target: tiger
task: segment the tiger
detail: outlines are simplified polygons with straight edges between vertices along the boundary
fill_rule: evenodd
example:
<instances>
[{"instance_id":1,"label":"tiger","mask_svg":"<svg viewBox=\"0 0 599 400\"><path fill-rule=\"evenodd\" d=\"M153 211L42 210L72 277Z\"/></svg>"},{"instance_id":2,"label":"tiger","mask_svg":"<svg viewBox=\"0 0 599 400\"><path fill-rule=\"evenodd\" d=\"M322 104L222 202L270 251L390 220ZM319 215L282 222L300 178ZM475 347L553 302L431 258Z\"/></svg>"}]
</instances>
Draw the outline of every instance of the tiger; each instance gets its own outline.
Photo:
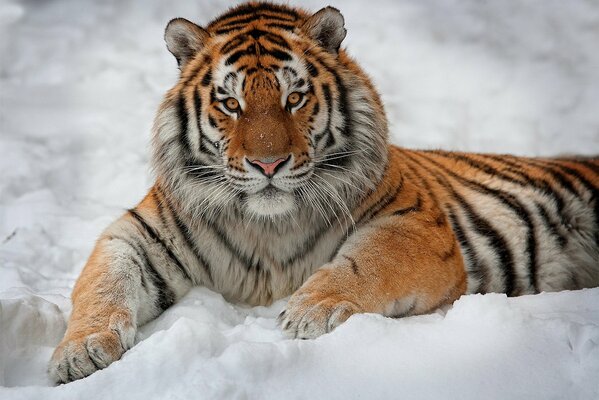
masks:
<instances>
[{"instance_id":1,"label":"tiger","mask_svg":"<svg viewBox=\"0 0 599 400\"><path fill-rule=\"evenodd\" d=\"M338 8L326 7L314 13L291 6L252 1L229 9L204 27L179 17L168 22L164 41L181 69L178 79L159 107L152 131L152 168L156 181L142 201L109 226L100 236L72 292L73 306L65 336L53 353L48 372L56 384L78 380L110 365L134 345L137 328L161 314L195 286L203 286L221 294L230 303L262 306L290 296L277 321L286 338L312 339L331 331L356 313L374 313L397 318L429 313L450 305L464 294L497 292L512 296L599 286L599 157L526 158L504 155L405 149L389 143L385 108L372 81L341 46L346 34L344 18Z\"/></svg>"}]
</instances>

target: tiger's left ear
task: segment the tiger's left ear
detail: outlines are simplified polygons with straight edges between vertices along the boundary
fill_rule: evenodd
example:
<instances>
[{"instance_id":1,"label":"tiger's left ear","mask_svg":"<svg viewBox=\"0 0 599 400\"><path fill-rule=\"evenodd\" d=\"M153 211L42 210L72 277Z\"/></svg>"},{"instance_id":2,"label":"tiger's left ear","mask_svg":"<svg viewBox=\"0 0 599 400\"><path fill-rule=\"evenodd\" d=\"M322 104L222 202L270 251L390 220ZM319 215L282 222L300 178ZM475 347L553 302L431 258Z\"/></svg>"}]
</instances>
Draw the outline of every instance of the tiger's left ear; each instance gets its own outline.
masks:
<instances>
[{"instance_id":1,"label":"tiger's left ear","mask_svg":"<svg viewBox=\"0 0 599 400\"><path fill-rule=\"evenodd\" d=\"M346 35L346 30L344 27L344 18L338 9L329 6L320 10L307 19L301 27L311 38L315 40L330 53L337 54L341 44Z\"/></svg>"},{"instance_id":2,"label":"tiger's left ear","mask_svg":"<svg viewBox=\"0 0 599 400\"><path fill-rule=\"evenodd\" d=\"M193 58L204 46L209 37L209 33L199 26L183 18L175 18L168 23L164 35L168 50L174 55L181 69L185 66L187 62Z\"/></svg>"}]
</instances>

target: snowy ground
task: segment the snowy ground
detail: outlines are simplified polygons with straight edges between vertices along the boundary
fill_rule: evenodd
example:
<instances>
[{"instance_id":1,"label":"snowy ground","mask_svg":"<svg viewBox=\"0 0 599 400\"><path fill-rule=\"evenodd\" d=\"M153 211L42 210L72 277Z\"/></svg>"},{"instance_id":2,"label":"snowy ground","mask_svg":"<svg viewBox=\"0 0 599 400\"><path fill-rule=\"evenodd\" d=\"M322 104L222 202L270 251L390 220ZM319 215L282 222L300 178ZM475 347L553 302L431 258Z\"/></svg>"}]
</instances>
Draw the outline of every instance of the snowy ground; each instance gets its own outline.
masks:
<instances>
[{"instance_id":1,"label":"snowy ground","mask_svg":"<svg viewBox=\"0 0 599 400\"><path fill-rule=\"evenodd\" d=\"M0 1L0 387L0 398L151 398L273 399L480 398L599 398L599 289L507 299L503 295L464 296L446 313L396 320L370 315L355 316L336 331L313 341L284 340L273 321L285 301L264 309L228 305L220 296L199 287L157 320L142 328L136 345L122 360L82 381L52 389L45 373L47 359L64 332L71 288L99 232L125 208L133 206L152 183L148 168L149 129L160 98L176 78L176 63L163 44L163 28L170 17L183 16L203 24L224 8L221 0L176 2L152 1ZM386 101L394 142L405 146L546 155L562 153L599 153L599 4L593 0L516 0L344 1L331 1L344 12L349 33L345 44L375 80ZM328 3L314 0L302 4L313 11Z\"/></svg>"}]
</instances>

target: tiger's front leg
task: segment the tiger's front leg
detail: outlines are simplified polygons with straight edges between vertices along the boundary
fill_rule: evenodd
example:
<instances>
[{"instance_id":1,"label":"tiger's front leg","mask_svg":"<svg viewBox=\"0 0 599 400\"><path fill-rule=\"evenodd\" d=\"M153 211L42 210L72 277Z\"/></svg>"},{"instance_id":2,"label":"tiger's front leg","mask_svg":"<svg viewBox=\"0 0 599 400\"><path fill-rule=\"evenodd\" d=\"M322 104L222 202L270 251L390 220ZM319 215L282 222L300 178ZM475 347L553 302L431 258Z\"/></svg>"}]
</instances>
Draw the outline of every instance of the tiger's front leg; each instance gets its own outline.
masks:
<instances>
[{"instance_id":1,"label":"tiger's front leg","mask_svg":"<svg viewBox=\"0 0 599 400\"><path fill-rule=\"evenodd\" d=\"M384 213L356 230L341 248L333 260L316 271L291 298L279 318L284 333L291 338L314 338L331 331L355 313L377 313L389 316L405 316L429 312L440 306L451 303L466 291L466 275L463 262L456 239L444 215L435 207L419 196L407 201L402 201L390 206Z\"/></svg>"},{"instance_id":2,"label":"tiger's front leg","mask_svg":"<svg viewBox=\"0 0 599 400\"><path fill-rule=\"evenodd\" d=\"M152 223L153 214L151 198L147 198L135 211L131 211L110 226L97 242L96 246L76 284L72 296L73 308L64 338L53 353L48 369L51 378L58 383L65 383L85 377L121 358L125 351L133 346L137 327L154 318L180 298L192 285L192 281L175 261L176 257Z\"/></svg>"}]
</instances>

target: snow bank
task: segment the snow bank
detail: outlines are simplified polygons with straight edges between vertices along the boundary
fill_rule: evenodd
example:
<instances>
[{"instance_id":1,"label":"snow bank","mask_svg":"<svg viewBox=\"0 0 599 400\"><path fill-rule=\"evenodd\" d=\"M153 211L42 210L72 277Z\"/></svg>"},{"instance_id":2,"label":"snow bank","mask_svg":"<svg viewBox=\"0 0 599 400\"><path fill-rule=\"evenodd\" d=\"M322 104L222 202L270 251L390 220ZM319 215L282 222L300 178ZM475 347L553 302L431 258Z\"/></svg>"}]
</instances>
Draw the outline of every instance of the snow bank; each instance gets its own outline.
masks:
<instances>
[{"instance_id":1,"label":"snow bank","mask_svg":"<svg viewBox=\"0 0 599 400\"><path fill-rule=\"evenodd\" d=\"M276 315L284 306L283 300L270 307L243 308L230 305L221 296L203 288L196 288L177 305L141 330L137 345L119 361L83 380L58 388L30 387L0 389L0 394L8 398L110 398L115 396L136 399L172 397L218 399L232 398L279 399L283 398L370 399L401 398L405 399L558 398L596 398L599 390L599 289L511 298L499 294L464 296L447 312L396 320L374 315L356 315L332 333L311 341L284 340L276 327ZM65 325L54 306L32 295L21 296L25 305L15 306L12 300L1 300L9 305L2 324L8 322L2 352L5 385L45 385L46 376L39 366L44 364ZM40 344L41 333L48 339Z\"/></svg>"},{"instance_id":2,"label":"snow bank","mask_svg":"<svg viewBox=\"0 0 599 400\"><path fill-rule=\"evenodd\" d=\"M285 301L266 308L245 308L228 304L218 295L200 287L138 333L138 345L111 367L79 382L52 389L44 372L49 356L62 335L70 308L68 296L99 232L125 208L133 206L152 183L148 170L149 130L162 95L176 79L176 63L165 48L162 37L167 20L180 15L204 24L224 8L221 1L164 2L152 0L136 3L75 0L32 2L5 0L0 3L0 387L0 398L268 398L590 398L599 398L599 289L508 299L500 295L462 297L447 313L395 320L369 315L355 316L336 331L314 341L283 340L273 321ZM384 0L368 3L357 1L331 1L345 13L348 30L346 45L379 85L388 109L393 142L407 146L548 155L560 153L599 153L599 6L590 0L492 2L440 0ZM314 0L300 3L314 11L326 3Z\"/></svg>"}]
</instances>

